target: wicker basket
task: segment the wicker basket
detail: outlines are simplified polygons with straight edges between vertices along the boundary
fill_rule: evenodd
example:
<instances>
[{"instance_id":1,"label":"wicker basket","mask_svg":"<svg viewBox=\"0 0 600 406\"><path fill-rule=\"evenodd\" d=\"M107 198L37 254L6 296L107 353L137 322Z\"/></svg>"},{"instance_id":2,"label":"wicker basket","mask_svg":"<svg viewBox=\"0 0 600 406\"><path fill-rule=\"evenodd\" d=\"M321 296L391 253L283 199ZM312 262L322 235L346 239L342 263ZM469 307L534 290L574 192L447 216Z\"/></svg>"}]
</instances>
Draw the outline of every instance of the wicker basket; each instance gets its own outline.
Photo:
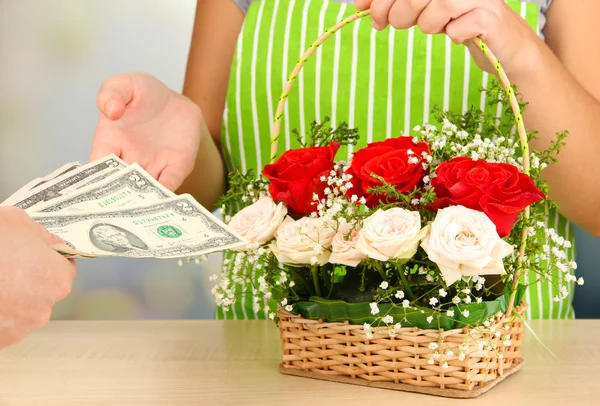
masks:
<instances>
[{"instance_id":1,"label":"wicker basket","mask_svg":"<svg viewBox=\"0 0 600 406\"><path fill-rule=\"evenodd\" d=\"M444 331L435 329L402 328L392 338L387 327L377 327L372 330L373 338L367 339L363 325L355 325L348 322L325 322L321 320L311 320L282 310L278 312L280 333L284 358L280 368L281 373L338 382L458 398L470 398L477 397L520 369L524 363L520 351L523 330L522 315L528 305L524 303L514 308L517 286L523 268L522 263L527 237L524 231L520 248L518 269L514 276L512 290L505 314L491 325ZM282 93L275 117L271 142L271 163L276 160L280 130L285 104L293 84L308 59L325 40L340 29L358 19L369 15L369 11L360 11L325 31L307 50L291 73ZM506 91L515 117L523 155L523 172L529 175L529 152L526 132L517 100L510 83L498 60L481 39L474 39L476 43L496 69L499 79ZM430 347L432 342L438 345L437 352ZM457 355L460 349L464 354L464 360ZM529 206L524 214L529 217ZM481 342L486 344L481 348Z\"/></svg>"},{"instance_id":2,"label":"wicker basket","mask_svg":"<svg viewBox=\"0 0 600 406\"><path fill-rule=\"evenodd\" d=\"M520 317L502 318L489 327L443 331L434 329L402 328L391 338L386 327L373 328L373 339L367 339L362 325L355 325L344 322L329 323L321 321L305 319L300 316L280 311L279 316L280 337L282 341L283 359L280 369L282 373L346 383L460 398L470 398L478 396L521 368L523 361L520 350L523 325ZM429 346L432 343L439 343L439 358ZM510 345L504 346L504 337L510 334ZM521 313L527 308L523 303L515 311ZM461 350L467 356L461 361L458 356ZM486 342L485 348L480 348L476 342ZM432 358L436 358L435 363L429 364Z\"/></svg>"}]
</instances>

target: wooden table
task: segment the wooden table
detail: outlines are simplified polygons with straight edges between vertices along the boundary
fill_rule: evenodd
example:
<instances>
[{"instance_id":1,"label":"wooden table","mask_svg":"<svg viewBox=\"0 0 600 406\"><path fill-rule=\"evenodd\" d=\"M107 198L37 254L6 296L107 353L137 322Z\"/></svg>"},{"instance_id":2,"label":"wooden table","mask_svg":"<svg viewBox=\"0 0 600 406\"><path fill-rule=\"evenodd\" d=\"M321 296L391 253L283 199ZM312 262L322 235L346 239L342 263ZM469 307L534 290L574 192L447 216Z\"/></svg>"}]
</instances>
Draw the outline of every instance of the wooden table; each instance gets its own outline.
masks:
<instances>
[{"instance_id":1,"label":"wooden table","mask_svg":"<svg viewBox=\"0 0 600 406\"><path fill-rule=\"evenodd\" d=\"M107 405L262 405L304 405L406 405L411 402L418 406L460 404L549 406L600 405L597 395L600 384L600 321L533 321L532 326L544 343L558 355L557 360L538 344L531 333L527 333L524 345L525 366L523 370L476 400L453 400L422 395L325 382L279 374L278 367L280 353L278 331L272 322L256 321L140 321L128 322L106 321L84 321L52 322L20 344L0 351L0 405L73 405L84 406Z\"/></svg>"}]
</instances>

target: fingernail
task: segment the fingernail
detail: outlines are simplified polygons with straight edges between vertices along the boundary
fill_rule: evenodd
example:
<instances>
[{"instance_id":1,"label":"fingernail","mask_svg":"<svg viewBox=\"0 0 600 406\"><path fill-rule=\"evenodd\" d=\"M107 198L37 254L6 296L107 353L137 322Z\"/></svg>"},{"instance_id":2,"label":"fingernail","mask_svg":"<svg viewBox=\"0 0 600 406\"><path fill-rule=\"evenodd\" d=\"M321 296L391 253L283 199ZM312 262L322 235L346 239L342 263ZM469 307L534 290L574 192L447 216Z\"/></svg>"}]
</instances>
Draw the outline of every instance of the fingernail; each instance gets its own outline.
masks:
<instances>
[{"instance_id":1,"label":"fingernail","mask_svg":"<svg viewBox=\"0 0 600 406\"><path fill-rule=\"evenodd\" d=\"M111 117L111 113L115 106L116 102L114 101L110 101L108 102L107 103L107 109L106 107L107 115L110 119Z\"/></svg>"}]
</instances>

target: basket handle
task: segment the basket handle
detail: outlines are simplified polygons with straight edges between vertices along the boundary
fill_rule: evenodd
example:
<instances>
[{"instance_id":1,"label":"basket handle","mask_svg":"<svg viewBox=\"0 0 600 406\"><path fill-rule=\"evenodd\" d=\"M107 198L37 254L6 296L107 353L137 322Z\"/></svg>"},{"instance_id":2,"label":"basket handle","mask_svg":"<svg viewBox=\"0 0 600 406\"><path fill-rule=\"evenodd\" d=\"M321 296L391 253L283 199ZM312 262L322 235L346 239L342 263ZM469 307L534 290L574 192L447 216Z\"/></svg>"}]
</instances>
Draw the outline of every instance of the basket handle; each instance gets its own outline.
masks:
<instances>
[{"instance_id":1,"label":"basket handle","mask_svg":"<svg viewBox=\"0 0 600 406\"><path fill-rule=\"evenodd\" d=\"M283 113L291 89L300 72L309 58L319 46L340 29L357 20L370 15L370 10L358 12L344 19L325 31L317 40L310 45L292 71L283 89L275 115L271 138L270 163L275 162L277 154ZM510 82L499 61L481 38L472 38L473 43L480 48L489 61L495 68L500 81L508 96L512 110L514 114L523 155L523 173L530 175L529 164L529 148L526 130L518 103ZM523 261L527 238L527 229L523 231L520 247L517 268L514 275L512 288L506 312L507 316L511 316L514 306L517 288L523 269ZM530 212L530 207L525 208L525 218L529 218Z\"/></svg>"}]
</instances>

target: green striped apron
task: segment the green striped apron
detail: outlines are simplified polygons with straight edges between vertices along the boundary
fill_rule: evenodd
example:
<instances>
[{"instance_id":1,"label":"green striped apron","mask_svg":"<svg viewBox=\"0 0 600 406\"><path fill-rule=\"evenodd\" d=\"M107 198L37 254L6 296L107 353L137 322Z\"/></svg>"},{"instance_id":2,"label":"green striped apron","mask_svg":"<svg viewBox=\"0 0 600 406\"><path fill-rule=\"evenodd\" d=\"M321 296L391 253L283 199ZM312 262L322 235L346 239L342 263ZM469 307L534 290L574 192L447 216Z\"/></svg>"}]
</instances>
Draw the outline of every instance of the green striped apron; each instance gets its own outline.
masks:
<instances>
[{"instance_id":1,"label":"green striped apron","mask_svg":"<svg viewBox=\"0 0 600 406\"><path fill-rule=\"evenodd\" d=\"M370 142L409 133L414 126L433 121L430 112L434 105L455 111L464 111L472 105L486 108L486 94L479 91L495 78L482 71L473 63L466 47L454 45L445 35L425 35L417 29L374 31L369 19L362 19L346 27L323 44L307 63L291 93L285 110L280 150L299 147L290 132L296 128L303 134L310 122L329 116L334 126L343 121L360 130L361 138L356 148L361 148ZM350 5L320 0L264 0L252 4L248 11L238 42L231 72L223 124L222 143L228 167L245 171L254 168L258 174L269 160L269 142L275 108L284 83L303 52L321 32L357 10ZM534 284L527 290L528 318L573 318L571 299L553 303L552 298L558 294L558 286L551 280ZM252 311L252 297L245 295L227 312L217 308L216 317L220 319L262 319L268 316L265 310ZM536 4L511 1L510 5L535 28L538 23L538 8ZM548 226L556 228L559 234L573 242L573 231L566 219L554 212L548 214ZM352 152L349 147L338 151L338 160ZM245 276L256 278L256 269L245 269ZM567 253L569 260L574 260L574 243ZM535 279L535 275L526 275L526 281ZM238 292L251 290L238 286Z\"/></svg>"}]
</instances>

